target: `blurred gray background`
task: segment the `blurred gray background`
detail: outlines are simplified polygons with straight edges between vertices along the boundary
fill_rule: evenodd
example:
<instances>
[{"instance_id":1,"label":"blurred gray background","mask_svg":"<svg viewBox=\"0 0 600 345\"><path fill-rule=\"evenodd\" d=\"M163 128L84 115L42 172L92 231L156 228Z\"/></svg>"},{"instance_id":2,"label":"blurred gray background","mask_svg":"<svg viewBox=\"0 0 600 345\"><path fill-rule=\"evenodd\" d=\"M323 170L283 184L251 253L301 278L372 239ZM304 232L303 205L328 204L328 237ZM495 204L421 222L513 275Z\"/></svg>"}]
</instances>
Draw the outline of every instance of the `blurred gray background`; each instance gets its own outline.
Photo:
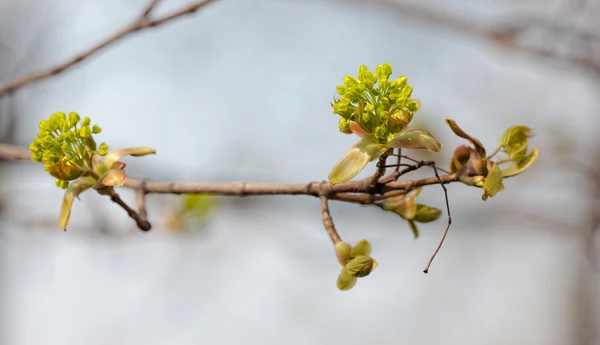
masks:
<instances>
[{"instance_id":1,"label":"blurred gray background","mask_svg":"<svg viewBox=\"0 0 600 345\"><path fill-rule=\"evenodd\" d=\"M414 155L446 164L454 148L463 143L446 128L443 118L450 117L491 148L506 128L520 123L536 129L532 145L541 149L540 161L523 175L505 182L506 190L484 204L479 190L456 184L448 186L454 225L428 276L421 272L444 230L444 220L421 226L422 236L416 241L402 219L377 209L332 202L332 215L343 240L353 243L367 237L381 266L347 293L335 287L339 266L321 222L319 200L307 197L222 198L203 226L167 231L166 220L179 200L173 196L150 196L149 211L154 230L143 234L119 207L99 195L87 193L75 205L68 233L55 226L63 194L39 166L25 162L0 162L0 343L5 344L393 344L599 344L600 277L599 264L600 152L597 142L600 104L600 4L596 1L487 0L427 1L381 0L370 1L220 0L191 15L125 38L94 57L52 78L25 87L0 99L0 142L26 146L36 134L38 121L57 111L76 111L103 126L100 138L113 148L147 146L158 148L158 155L127 160L129 175L160 180L195 181L306 182L326 179L332 166L357 139L339 133L329 104L344 75L355 75L359 65L393 64L395 76L406 75L423 105L414 122L430 130L445 145L441 155ZM121 28L140 14L148 1L0 0L0 81L7 81L64 61ZM423 201L444 208L442 188L432 186L423 191ZM190 2L163 0L155 15L166 14ZM133 203L135 197L126 189L122 196Z\"/></svg>"}]
</instances>

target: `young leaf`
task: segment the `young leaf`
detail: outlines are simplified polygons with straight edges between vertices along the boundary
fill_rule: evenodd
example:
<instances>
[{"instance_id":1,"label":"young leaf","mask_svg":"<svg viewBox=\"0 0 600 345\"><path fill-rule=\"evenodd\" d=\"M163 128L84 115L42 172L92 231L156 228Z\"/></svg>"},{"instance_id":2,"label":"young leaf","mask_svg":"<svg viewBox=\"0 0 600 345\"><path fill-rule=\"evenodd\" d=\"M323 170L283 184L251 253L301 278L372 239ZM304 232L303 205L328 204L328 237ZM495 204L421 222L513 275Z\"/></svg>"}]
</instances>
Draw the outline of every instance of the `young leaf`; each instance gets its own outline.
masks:
<instances>
[{"instance_id":1,"label":"young leaf","mask_svg":"<svg viewBox=\"0 0 600 345\"><path fill-rule=\"evenodd\" d=\"M514 145L519 145L523 143L527 143L528 138L532 136L530 128L525 126L514 126L507 129L503 134L500 144L500 146L505 147L510 147Z\"/></svg>"},{"instance_id":2,"label":"young leaf","mask_svg":"<svg viewBox=\"0 0 600 345\"><path fill-rule=\"evenodd\" d=\"M83 177L76 181L71 183L65 193L61 209L59 216L59 227L65 231L70 217L72 205L75 198L88 189L93 186L97 182L91 177Z\"/></svg>"},{"instance_id":3,"label":"young leaf","mask_svg":"<svg viewBox=\"0 0 600 345\"><path fill-rule=\"evenodd\" d=\"M454 133L461 138L469 140L474 146L477 153L482 157L486 157L486 153L485 149L481 143L476 139L469 135L465 132L458 126L454 120L447 118L446 121Z\"/></svg>"},{"instance_id":4,"label":"young leaf","mask_svg":"<svg viewBox=\"0 0 600 345\"><path fill-rule=\"evenodd\" d=\"M410 220L408 220L408 224L413 234L415 239L417 239L419 236L419 231L414 221Z\"/></svg>"},{"instance_id":5,"label":"young leaf","mask_svg":"<svg viewBox=\"0 0 600 345\"><path fill-rule=\"evenodd\" d=\"M496 195L500 191L504 189L502 182L503 179L502 172L498 164L494 163L490 161L491 165L488 169L488 174L483 185L484 193L482 197L484 201L488 199L488 197L492 197Z\"/></svg>"},{"instance_id":6,"label":"young leaf","mask_svg":"<svg viewBox=\"0 0 600 345\"><path fill-rule=\"evenodd\" d=\"M113 151L106 156L104 160L104 165L109 169L120 159L127 155L135 156L133 157L143 156L156 153L156 149L146 148L129 148L127 149L121 149Z\"/></svg>"},{"instance_id":7,"label":"young leaf","mask_svg":"<svg viewBox=\"0 0 600 345\"><path fill-rule=\"evenodd\" d=\"M405 130L395 135L388 143L386 147L393 148L422 149L435 152L439 152L442 146L428 131L424 130Z\"/></svg>"},{"instance_id":8,"label":"young leaf","mask_svg":"<svg viewBox=\"0 0 600 345\"><path fill-rule=\"evenodd\" d=\"M417 207L416 213L413 219L414 221L422 223L426 223L431 222L436 220L440 217L442 212L440 209L426 205L422 204L417 204L416 209Z\"/></svg>"},{"instance_id":9,"label":"young leaf","mask_svg":"<svg viewBox=\"0 0 600 345\"><path fill-rule=\"evenodd\" d=\"M372 138L369 137L361 140L336 163L329 175L330 184L333 185L351 180L353 178L371 161L376 159L388 149L385 146L379 143Z\"/></svg>"},{"instance_id":10,"label":"young leaf","mask_svg":"<svg viewBox=\"0 0 600 345\"><path fill-rule=\"evenodd\" d=\"M416 199L423 187L419 187L407 194L389 198L384 200L383 205L383 209L398 214L401 218L409 220L414 218L417 212L417 208Z\"/></svg>"},{"instance_id":11,"label":"young leaf","mask_svg":"<svg viewBox=\"0 0 600 345\"><path fill-rule=\"evenodd\" d=\"M508 177L516 175L524 171L530 167L537 159L539 155L539 150L536 148L527 156L522 160L514 165L513 165L502 170L502 177Z\"/></svg>"}]
</instances>

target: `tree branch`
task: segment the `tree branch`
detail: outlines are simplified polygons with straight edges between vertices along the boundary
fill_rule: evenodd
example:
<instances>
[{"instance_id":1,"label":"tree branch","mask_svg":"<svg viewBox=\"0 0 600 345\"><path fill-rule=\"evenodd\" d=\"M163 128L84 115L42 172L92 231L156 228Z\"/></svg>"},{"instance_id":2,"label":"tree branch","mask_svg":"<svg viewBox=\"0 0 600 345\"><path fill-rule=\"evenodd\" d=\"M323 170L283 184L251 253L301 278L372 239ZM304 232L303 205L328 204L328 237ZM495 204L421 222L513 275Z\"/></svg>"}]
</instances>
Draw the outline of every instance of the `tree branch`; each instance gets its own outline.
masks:
<instances>
[{"instance_id":1,"label":"tree branch","mask_svg":"<svg viewBox=\"0 0 600 345\"><path fill-rule=\"evenodd\" d=\"M328 204L328 196L324 194L320 196L322 212L323 224L334 245L341 241L341 239L335 228L332 217L331 217Z\"/></svg>"},{"instance_id":2,"label":"tree branch","mask_svg":"<svg viewBox=\"0 0 600 345\"><path fill-rule=\"evenodd\" d=\"M197 1L172 13L156 19L150 19L149 16L159 1L157 0L151 0L149 4L138 18L132 23L126 26L114 34L108 37L99 43L80 53L71 59L41 71L10 81L4 83L0 83L0 97L1 97L29 84L45 79L58 74L80 63L91 56L101 51L105 48L133 33L152 27L158 26L177 18L194 12L200 8L214 1L210 0Z\"/></svg>"},{"instance_id":3,"label":"tree branch","mask_svg":"<svg viewBox=\"0 0 600 345\"><path fill-rule=\"evenodd\" d=\"M593 48L600 43L600 35L592 30L586 30L572 25L550 20L546 17L531 14L511 16L509 20L495 24L483 21L472 16L465 16L431 6L402 0L350 0L356 3L367 4L381 8L404 17L452 30L456 32L481 38L509 49L532 56L546 58L550 57L578 67L591 70L600 75L600 56L594 53ZM524 44L521 37L533 30L543 30L553 40L549 42L535 42L535 44ZM570 49L565 53L561 52L561 44L571 44L578 42L587 47L587 54L578 54L574 49Z\"/></svg>"},{"instance_id":4,"label":"tree branch","mask_svg":"<svg viewBox=\"0 0 600 345\"><path fill-rule=\"evenodd\" d=\"M294 184L276 183L221 182L217 183L179 182L160 182L128 177L123 187L129 188L137 192L138 206L145 208L144 198L146 194L209 194L223 196L294 195L303 195L317 197L326 195L328 199L373 206L375 200L405 194L416 188L427 185L444 184L459 181L459 176L455 174L448 174L437 177L433 177L415 180L398 181L383 176L378 183L383 187L375 192L379 195L373 199L373 191L371 187L371 177L362 180L350 181L332 186L323 182L314 182ZM26 148L4 144L0 144L0 158L31 161L31 152ZM428 162L419 162L422 166ZM141 218L145 218L144 210Z\"/></svg>"}]
</instances>

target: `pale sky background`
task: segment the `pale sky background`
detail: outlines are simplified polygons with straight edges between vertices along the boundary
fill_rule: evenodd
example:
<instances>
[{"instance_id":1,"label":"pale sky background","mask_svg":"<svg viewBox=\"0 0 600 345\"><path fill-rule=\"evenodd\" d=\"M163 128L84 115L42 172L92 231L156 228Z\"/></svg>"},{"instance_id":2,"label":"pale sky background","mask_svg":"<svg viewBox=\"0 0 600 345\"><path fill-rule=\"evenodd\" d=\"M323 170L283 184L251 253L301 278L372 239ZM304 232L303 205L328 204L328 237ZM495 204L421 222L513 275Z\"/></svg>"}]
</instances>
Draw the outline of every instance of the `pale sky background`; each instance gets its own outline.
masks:
<instances>
[{"instance_id":1,"label":"pale sky background","mask_svg":"<svg viewBox=\"0 0 600 345\"><path fill-rule=\"evenodd\" d=\"M483 204L480 191L460 185L449 186L454 220L450 234L429 275L421 272L445 228L444 220L421 226L422 237L416 241L402 219L376 209L333 203L331 212L343 240L353 243L367 237L381 266L349 292L338 292L335 283L340 268L321 222L318 199L303 197L224 199L205 229L177 236L160 227L171 198L151 197L149 212L155 228L149 233L141 233L121 209L99 196L87 192L75 206L68 233L54 226L63 195L39 166L16 162L8 168L2 190L8 198L7 213L0 220L0 252L3 267L0 321L5 344L283 344L577 344L581 343L581 307L598 306L598 274L583 251L582 230L588 213L587 182L571 169L559 167L552 152L568 138L574 150L570 157L585 160L596 142L600 104L598 76L521 56L485 41L406 18L385 8L342 1L220 0L190 16L132 36L66 73L23 89L15 95L22 112L16 139L25 146L35 134L38 121L57 111L76 111L102 125L101 139L113 148L147 146L158 148L157 156L128 159L128 171L135 176L168 180L305 182L326 179L330 169L357 139L339 133L329 103L344 75L354 74L361 63L373 68L386 60L394 66L394 75L407 75L423 105L417 116L444 143L443 158L462 142L445 127L444 117L452 117L467 131L492 148L505 128L520 123L534 128L537 135L531 144L543 150L540 162L529 172L506 182L506 190ZM8 44L15 61L26 57L29 63L19 75L65 60L123 26L140 12L146 1L0 0L0 38L21 20L29 24L18 27L19 41ZM430 1L431 5L490 21L525 11L545 13L557 8L554 1ZM423 201L443 208L442 189L434 185L423 192ZM187 1L164 0L158 14L183 6ZM111 236L96 229L98 219L106 219ZM39 51L27 54L28 44L40 44ZM587 293L581 283L597 286Z\"/></svg>"}]
</instances>

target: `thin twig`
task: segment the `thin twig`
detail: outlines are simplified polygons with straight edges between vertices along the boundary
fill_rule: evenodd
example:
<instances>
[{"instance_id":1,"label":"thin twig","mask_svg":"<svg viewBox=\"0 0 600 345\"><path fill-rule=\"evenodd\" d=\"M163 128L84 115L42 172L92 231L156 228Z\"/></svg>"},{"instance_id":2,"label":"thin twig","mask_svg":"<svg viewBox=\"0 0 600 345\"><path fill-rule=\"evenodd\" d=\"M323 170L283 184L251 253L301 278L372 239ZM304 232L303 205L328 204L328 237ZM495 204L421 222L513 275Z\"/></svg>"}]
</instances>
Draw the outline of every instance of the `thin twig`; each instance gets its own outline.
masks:
<instances>
[{"instance_id":1,"label":"thin twig","mask_svg":"<svg viewBox=\"0 0 600 345\"><path fill-rule=\"evenodd\" d=\"M446 205L448 216L448 222L442 237L436 249L430 258L423 272L427 274L432 263L443 244L450 228L452 221L451 213L450 209L448 196L447 189L443 183L440 183L440 185L443 189L445 198ZM437 178L441 181L436 165L432 163L431 167L432 167Z\"/></svg>"},{"instance_id":2,"label":"thin twig","mask_svg":"<svg viewBox=\"0 0 600 345\"><path fill-rule=\"evenodd\" d=\"M138 208L138 212L141 219L147 220L146 196L145 182L142 182L140 188L136 190L136 197Z\"/></svg>"},{"instance_id":3,"label":"thin twig","mask_svg":"<svg viewBox=\"0 0 600 345\"><path fill-rule=\"evenodd\" d=\"M212 2L214 0L205 0L201 1L197 1L183 8L165 16L152 20L147 19L146 11L149 15L158 1L153 1L134 22L126 26L114 34L88 49L72 58L66 61L42 71L4 83L0 83L0 97L16 90L24 86L50 77L60 73L76 65L114 43L129 35L147 28L158 26L183 15L190 14L202 7Z\"/></svg>"},{"instance_id":4,"label":"thin twig","mask_svg":"<svg viewBox=\"0 0 600 345\"><path fill-rule=\"evenodd\" d=\"M332 218L330 214L327 195L324 194L320 196L322 212L322 217L324 226L334 245L341 241L341 239L335 228Z\"/></svg>"},{"instance_id":5,"label":"thin twig","mask_svg":"<svg viewBox=\"0 0 600 345\"><path fill-rule=\"evenodd\" d=\"M125 203L116 192L110 193L110 196L112 201L116 203L124 209L128 214L136 223L141 230L148 231L151 229L151 225L148 221L144 219L134 210Z\"/></svg>"},{"instance_id":6,"label":"thin twig","mask_svg":"<svg viewBox=\"0 0 600 345\"><path fill-rule=\"evenodd\" d=\"M397 150L397 161L396 166L394 172L398 173L401 165L402 154L402 150L403 149L399 148Z\"/></svg>"},{"instance_id":7,"label":"thin twig","mask_svg":"<svg viewBox=\"0 0 600 345\"><path fill-rule=\"evenodd\" d=\"M373 176L370 178L370 182L369 182L372 192L374 192L378 182L381 177L385 174L386 168L386 162L388 157L391 153L393 151L389 150L388 151L381 155L379 158L377 165L377 169Z\"/></svg>"},{"instance_id":8,"label":"thin twig","mask_svg":"<svg viewBox=\"0 0 600 345\"><path fill-rule=\"evenodd\" d=\"M418 163L422 161L417 160L405 155L401 156L401 157L418 164ZM439 167L438 168L436 164L436 169L445 173L446 174L450 174L450 172L442 168Z\"/></svg>"},{"instance_id":9,"label":"thin twig","mask_svg":"<svg viewBox=\"0 0 600 345\"><path fill-rule=\"evenodd\" d=\"M142 13L141 18L148 18L152 12L159 2L161 0L151 0L150 2Z\"/></svg>"}]
</instances>

